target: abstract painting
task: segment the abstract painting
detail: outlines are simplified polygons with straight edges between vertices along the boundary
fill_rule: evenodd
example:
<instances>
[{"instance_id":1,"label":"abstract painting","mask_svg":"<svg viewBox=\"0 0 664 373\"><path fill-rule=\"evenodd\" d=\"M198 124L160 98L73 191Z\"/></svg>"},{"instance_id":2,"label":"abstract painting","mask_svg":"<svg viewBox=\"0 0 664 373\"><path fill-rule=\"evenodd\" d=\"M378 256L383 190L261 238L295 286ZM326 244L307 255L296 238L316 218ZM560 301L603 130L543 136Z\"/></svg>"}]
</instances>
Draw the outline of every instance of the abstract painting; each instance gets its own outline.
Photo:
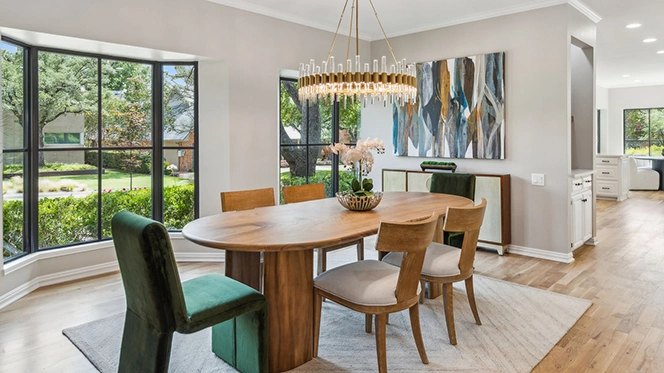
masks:
<instances>
[{"instance_id":1,"label":"abstract painting","mask_svg":"<svg viewBox=\"0 0 664 373\"><path fill-rule=\"evenodd\" d=\"M399 105L395 104L393 110L393 142L395 154L405 156L448 158L504 159L505 124L504 79L504 52L495 53L430 62L418 63L417 68L418 91L416 101L412 104Z\"/></svg>"}]
</instances>

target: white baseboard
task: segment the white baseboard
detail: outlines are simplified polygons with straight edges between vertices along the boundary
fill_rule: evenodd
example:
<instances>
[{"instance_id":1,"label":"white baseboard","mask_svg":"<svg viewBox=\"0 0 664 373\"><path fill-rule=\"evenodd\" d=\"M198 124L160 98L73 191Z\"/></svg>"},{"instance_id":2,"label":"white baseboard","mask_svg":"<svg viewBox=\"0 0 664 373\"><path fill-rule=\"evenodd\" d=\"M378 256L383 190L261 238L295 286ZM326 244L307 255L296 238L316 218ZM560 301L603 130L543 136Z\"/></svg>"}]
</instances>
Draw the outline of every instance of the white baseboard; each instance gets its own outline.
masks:
<instances>
[{"instance_id":1,"label":"white baseboard","mask_svg":"<svg viewBox=\"0 0 664 373\"><path fill-rule=\"evenodd\" d=\"M515 245L509 245L509 253L514 254L548 260L565 263L570 263L574 262L573 253L562 253L539 249L526 247Z\"/></svg>"},{"instance_id":2,"label":"white baseboard","mask_svg":"<svg viewBox=\"0 0 664 373\"><path fill-rule=\"evenodd\" d=\"M1 296L0 297L0 310L33 291L41 287L80 279L116 271L118 270L118 262L110 262L91 266L40 276L33 279Z\"/></svg>"},{"instance_id":3,"label":"white baseboard","mask_svg":"<svg viewBox=\"0 0 664 373\"><path fill-rule=\"evenodd\" d=\"M587 240L584 244L587 245L596 246L599 242L599 241L597 237L593 237L593 238Z\"/></svg>"},{"instance_id":4,"label":"white baseboard","mask_svg":"<svg viewBox=\"0 0 664 373\"><path fill-rule=\"evenodd\" d=\"M39 279L35 279L23 284L18 287L11 290L0 297L0 310L16 301L26 295L35 290L39 288Z\"/></svg>"}]
</instances>

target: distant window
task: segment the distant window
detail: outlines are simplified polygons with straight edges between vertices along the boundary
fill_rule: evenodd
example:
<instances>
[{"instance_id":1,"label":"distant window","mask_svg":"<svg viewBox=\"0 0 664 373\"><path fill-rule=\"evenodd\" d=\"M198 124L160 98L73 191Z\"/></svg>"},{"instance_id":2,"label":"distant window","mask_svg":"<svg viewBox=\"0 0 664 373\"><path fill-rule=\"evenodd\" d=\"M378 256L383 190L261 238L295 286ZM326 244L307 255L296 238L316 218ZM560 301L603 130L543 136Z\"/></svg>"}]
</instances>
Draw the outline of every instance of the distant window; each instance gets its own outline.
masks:
<instances>
[{"instance_id":1,"label":"distant window","mask_svg":"<svg viewBox=\"0 0 664 373\"><path fill-rule=\"evenodd\" d=\"M662 154L664 147L664 108L654 108L652 109L630 109L624 110L624 154L628 154L654 156Z\"/></svg>"},{"instance_id":2,"label":"distant window","mask_svg":"<svg viewBox=\"0 0 664 373\"><path fill-rule=\"evenodd\" d=\"M57 145L62 144L73 145L77 145L81 144L81 133L44 133L44 143L47 145Z\"/></svg>"}]
</instances>

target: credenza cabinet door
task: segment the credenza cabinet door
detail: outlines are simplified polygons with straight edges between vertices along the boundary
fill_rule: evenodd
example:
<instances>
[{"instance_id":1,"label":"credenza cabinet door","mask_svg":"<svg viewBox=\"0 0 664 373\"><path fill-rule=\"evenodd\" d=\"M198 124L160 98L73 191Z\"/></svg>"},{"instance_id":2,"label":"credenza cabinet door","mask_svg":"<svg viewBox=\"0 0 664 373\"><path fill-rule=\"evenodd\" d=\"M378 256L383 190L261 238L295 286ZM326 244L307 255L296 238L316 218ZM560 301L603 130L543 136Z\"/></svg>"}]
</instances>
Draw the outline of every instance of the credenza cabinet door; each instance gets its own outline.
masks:
<instances>
[{"instance_id":1,"label":"credenza cabinet door","mask_svg":"<svg viewBox=\"0 0 664 373\"><path fill-rule=\"evenodd\" d=\"M395 191L406 191L406 173L402 171L383 170L383 179L382 184L384 192Z\"/></svg>"},{"instance_id":2,"label":"credenza cabinet door","mask_svg":"<svg viewBox=\"0 0 664 373\"><path fill-rule=\"evenodd\" d=\"M484 219L480 233L479 240L487 247L495 248L501 256L511 242L511 193L510 174L476 174L476 182L475 202L479 203L483 197L487 199L487 206ZM392 191L429 192L432 172L390 169L382 169L384 192Z\"/></svg>"}]
</instances>

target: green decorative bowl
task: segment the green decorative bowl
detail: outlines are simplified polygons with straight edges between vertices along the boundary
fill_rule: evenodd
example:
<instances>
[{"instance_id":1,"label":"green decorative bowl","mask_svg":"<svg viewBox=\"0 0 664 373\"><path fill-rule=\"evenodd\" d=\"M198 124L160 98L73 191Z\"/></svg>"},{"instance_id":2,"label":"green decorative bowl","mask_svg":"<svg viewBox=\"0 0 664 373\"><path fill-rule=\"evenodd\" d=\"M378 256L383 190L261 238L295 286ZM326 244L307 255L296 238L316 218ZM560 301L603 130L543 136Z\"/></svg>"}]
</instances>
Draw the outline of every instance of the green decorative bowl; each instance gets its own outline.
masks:
<instances>
[{"instance_id":1,"label":"green decorative bowl","mask_svg":"<svg viewBox=\"0 0 664 373\"><path fill-rule=\"evenodd\" d=\"M382 199L383 193L381 192L374 192L374 195L370 196L366 196L358 197L351 193L347 192L337 192L336 196L340 204L344 207L352 211L367 211L371 210L377 206Z\"/></svg>"}]
</instances>

